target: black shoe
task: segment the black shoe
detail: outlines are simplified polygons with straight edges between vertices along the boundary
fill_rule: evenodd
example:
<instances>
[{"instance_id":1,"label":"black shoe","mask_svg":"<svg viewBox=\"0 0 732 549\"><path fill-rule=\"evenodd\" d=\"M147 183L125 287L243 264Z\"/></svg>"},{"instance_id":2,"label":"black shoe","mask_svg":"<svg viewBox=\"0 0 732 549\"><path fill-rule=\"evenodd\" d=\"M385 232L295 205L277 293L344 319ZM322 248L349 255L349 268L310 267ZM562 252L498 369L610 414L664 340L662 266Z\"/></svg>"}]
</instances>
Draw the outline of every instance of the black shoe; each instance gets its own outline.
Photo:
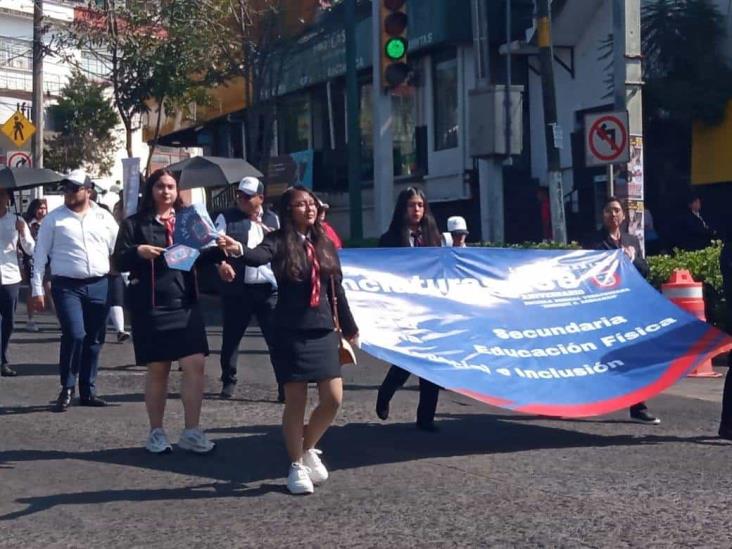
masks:
<instances>
[{"instance_id":1,"label":"black shoe","mask_svg":"<svg viewBox=\"0 0 732 549\"><path fill-rule=\"evenodd\" d=\"M382 396L381 391L377 394L376 409L376 415L382 420L387 420L389 416L389 402Z\"/></svg>"},{"instance_id":2,"label":"black shoe","mask_svg":"<svg viewBox=\"0 0 732 549\"><path fill-rule=\"evenodd\" d=\"M109 404L107 402L93 395L93 396L82 398L80 396L79 403L80 406L91 407L105 407Z\"/></svg>"},{"instance_id":3,"label":"black shoe","mask_svg":"<svg viewBox=\"0 0 732 549\"><path fill-rule=\"evenodd\" d=\"M61 391L53 408L53 412L65 412L71 404L73 392L73 390L65 388L61 390Z\"/></svg>"},{"instance_id":4,"label":"black shoe","mask_svg":"<svg viewBox=\"0 0 732 549\"><path fill-rule=\"evenodd\" d=\"M117 333L117 342L119 343L123 343L130 339L130 335L128 332L122 331Z\"/></svg>"},{"instance_id":5,"label":"black shoe","mask_svg":"<svg viewBox=\"0 0 732 549\"><path fill-rule=\"evenodd\" d=\"M660 419L652 415L646 410L640 410L638 411L631 411L630 416L631 420L635 422L650 425L657 425L661 423Z\"/></svg>"},{"instance_id":6,"label":"black shoe","mask_svg":"<svg viewBox=\"0 0 732 549\"><path fill-rule=\"evenodd\" d=\"M721 425L720 425L718 433L720 438L728 440L732 440L732 426L728 426L728 425L723 424Z\"/></svg>"},{"instance_id":7,"label":"black shoe","mask_svg":"<svg viewBox=\"0 0 732 549\"><path fill-rule=\"evenodd\" d=\"M433 421L429 422L417 422L416 426L419 430L432 433L436 433L440 431L439 427L437 427Z\"/></svg>"},{"instance_id":8,"label":"black shoe","mask_svg":"<svg viewBox=\"0 0 732 549\"><path fill-rule=\"evenodd\" d=\"M18 375L17 372L4 363L0 368L0 375L3 377L15 377Z\"/></svg>"},{"instance_id":9,"label":"black shoe","mask_svg":"<svg viewBox=\"0 0 732 549\"><path fill-rule=\"evenodd\" d=\"M224 383L220 395L221 398L228 399L232 398L234 394L235 388L235 384L233 383Z\"/></svg>"}]
</instances>

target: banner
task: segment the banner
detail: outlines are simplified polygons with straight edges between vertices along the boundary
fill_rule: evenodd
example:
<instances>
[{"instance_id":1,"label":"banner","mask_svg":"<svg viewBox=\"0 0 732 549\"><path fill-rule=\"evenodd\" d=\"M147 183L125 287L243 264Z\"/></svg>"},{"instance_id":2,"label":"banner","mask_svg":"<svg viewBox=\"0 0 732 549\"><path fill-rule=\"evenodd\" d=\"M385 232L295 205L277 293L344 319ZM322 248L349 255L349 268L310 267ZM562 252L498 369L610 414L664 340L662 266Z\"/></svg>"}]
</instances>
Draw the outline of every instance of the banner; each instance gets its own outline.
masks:
<instances>
[{"instance_id":1,"label":"banner","mask_svg":"<svg viewBox=\"0 0 732 549\"><path fill-rule=\"evenodd\" d=\"M360 330L363 350L453 391L496 406L527 413L569 417L599 415L627 407L662 392L705 359L732 346L730 337L679 309L646 283L622 251L565 251L464 248L345 249L341 254L346 294Z\"/></svg>"},{"instance_id":2,"label":"banner","mask_svg":"<svg viewBox=\"0 0 732 549\"><path fill-rule=\"evenodd\" d=\"M123 194L124 216L126 218L136 213L138 208L138 204L140 188L140 158L122 158L123 174Z\"/></svg>"},{"instance_id":3,"label":"banner","mask_svg":"<svg viewBox=\"0 0 732 549\"><path fill-rule=\"evenodd\" d=\"M197 204L180 209L176 214L176 220L173 239L174 244L180 244L197 250L206 246L218 237L218 233L212 220L203 204Z\"/></svg>"}]
</instances>

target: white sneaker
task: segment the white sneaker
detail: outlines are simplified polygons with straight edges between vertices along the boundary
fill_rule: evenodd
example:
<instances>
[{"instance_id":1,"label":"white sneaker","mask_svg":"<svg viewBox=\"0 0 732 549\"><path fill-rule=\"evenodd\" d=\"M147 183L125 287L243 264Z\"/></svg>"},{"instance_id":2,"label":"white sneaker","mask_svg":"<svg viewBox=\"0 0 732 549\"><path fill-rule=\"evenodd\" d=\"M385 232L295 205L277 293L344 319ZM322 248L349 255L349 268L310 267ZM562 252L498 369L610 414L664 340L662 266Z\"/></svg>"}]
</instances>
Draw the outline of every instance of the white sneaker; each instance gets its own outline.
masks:
<instances>
[{"instance_id":1,"label":"white sneaker","mask_svg":"<svg viewBox=\"0 0 732 549\"><path fill-rule=\"evenodd\" d=\"M33 332L39 332L39 328L37 324L33 321L28 321L26 324L26 331Z\"/></svg>"},{"instance_id":2,"label":"white sneaker","mask_svg":"<svg viewBox=\"0 0 732 549\"><path fill-rule=\"evenodd\" d=\"M195 428L191 429L185 429L182 433L177 445L182 449L195 453L204 454L211 452L215 447L215 443L211 442L199 428Z\"/></svg>"},{"instance_id":3,"label":"white sneaker","mask_svg":"<svg viewBox=\"0 0 732 549\"><path fill-rule=\"evenodd\" d=\"M314 491L314 486L310 476L309 468L301 463L292 463L289 472L287 482L287 487L290 492L295 495L306 494L312 494Z\"/></svg>"},{"instance_id":4,"label":"white sneaker","mask_svg":"<svg viewBox=\"0 0 732 549\"><path fill-rule=\"evenodd\" d=\"M166 454L172 452L172 446L169 441L165 432L162 428L155 428L150 433L144 448L149 452L155 454Z\"/></svg>"},{"instance_id":5,"label":"white sneaker","mask_svg":"<svg viewBox=\"0 0 732 549\"><path fill-rule=\"evenodd\" d=\"M313 484L317 485L328 479L329 475L328 470L322 462L319 456L323 451L316 449L310 449L305 452L303 456L303 463L309 470L309 476Z\"/></svg>"}]
</instances>

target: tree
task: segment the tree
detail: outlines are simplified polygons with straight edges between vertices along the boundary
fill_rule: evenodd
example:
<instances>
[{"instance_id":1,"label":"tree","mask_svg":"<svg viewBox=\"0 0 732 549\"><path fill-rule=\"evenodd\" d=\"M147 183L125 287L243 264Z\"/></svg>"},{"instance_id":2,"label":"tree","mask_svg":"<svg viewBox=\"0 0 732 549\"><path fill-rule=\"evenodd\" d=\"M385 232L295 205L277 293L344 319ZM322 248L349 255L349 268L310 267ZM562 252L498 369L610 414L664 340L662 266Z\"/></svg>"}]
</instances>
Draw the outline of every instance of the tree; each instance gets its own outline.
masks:
<instances>
[{"instance_id":1,"label":"tree","mask_svg":"<svg viewBox=\"0 0 732 549\"><path fill-rule=\"evenodd\" d=\"M113 167L119 143L114 131L118 121L117 114L105 94L105 85L94 82L76 70L62 90L58 103L50 107L49 112L57 132L45 140L44 154L46 167L62 172L66 172L81 167L99 175L108 175Z\"/></svg>"},{"instance_id":2,"label":"tree","mask_svg":"<svg viewBox=\"0 0 732 549\"><path fill-rule=\"evenodd\" d=\"M129 2L124 5L114 0L103 0L100 7L78 9L79 16L59 34L56 42L57 50L66 53L65 58L78 66L78 58L67 52L80 49L97 58L108 70L105 80L112 89L113 103L125 128L126 153L132 157L132 134L140 126L140 118L154 107L158 109L158 131L162 114L160 105L172 112L194 98L201 100L201 91L209 82L209 75L215 74L207 44L211 39L204 2L196 0L170 0L163 2ZM155 136L152 147L158 142Z\"/></svg>"}]
</instances>

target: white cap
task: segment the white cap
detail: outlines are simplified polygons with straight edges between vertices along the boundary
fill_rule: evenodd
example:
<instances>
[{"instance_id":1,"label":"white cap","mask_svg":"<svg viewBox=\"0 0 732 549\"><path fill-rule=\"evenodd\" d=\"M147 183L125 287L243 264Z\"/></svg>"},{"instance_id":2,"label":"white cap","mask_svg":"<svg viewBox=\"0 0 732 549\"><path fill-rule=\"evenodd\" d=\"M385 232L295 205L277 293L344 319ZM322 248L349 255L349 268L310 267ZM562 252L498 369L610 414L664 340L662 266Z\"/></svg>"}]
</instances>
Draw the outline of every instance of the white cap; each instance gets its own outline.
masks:
<instances>
[{"instance_id":1,"label":"white cap","mask_svg":"<svg viewBox=\"0 0 732 549\"><path fill-rule=\"evenodd\" d=\"M255 177L248 176L243 178L240 182L237 190L250 196L260 194L264 194L264 186L260 180Z\"/></svg>"},{"instance_id":2,"label":"white cap","mask_svg":"<svg viewBox=\"0 0 732 549\"><path fill-rule=\"evenodd\" d=\"M447 219L447 228L450 233L456 232L459 233L468 233L467 224L464 218L460 216L454 216Z\"/></svg>"},{"instance_id":3,"label":"white cap","mask_svg":"<svg viewBox=\"0 0 732 549\"><path fill-rule=\"evenodd\" d=\"M89 177L84 169L80 168L72 171L64 177L63 182L68 182L80 187L85 186L91 188L93 185L93 183Z\"/></svg>"}]
</instances>

